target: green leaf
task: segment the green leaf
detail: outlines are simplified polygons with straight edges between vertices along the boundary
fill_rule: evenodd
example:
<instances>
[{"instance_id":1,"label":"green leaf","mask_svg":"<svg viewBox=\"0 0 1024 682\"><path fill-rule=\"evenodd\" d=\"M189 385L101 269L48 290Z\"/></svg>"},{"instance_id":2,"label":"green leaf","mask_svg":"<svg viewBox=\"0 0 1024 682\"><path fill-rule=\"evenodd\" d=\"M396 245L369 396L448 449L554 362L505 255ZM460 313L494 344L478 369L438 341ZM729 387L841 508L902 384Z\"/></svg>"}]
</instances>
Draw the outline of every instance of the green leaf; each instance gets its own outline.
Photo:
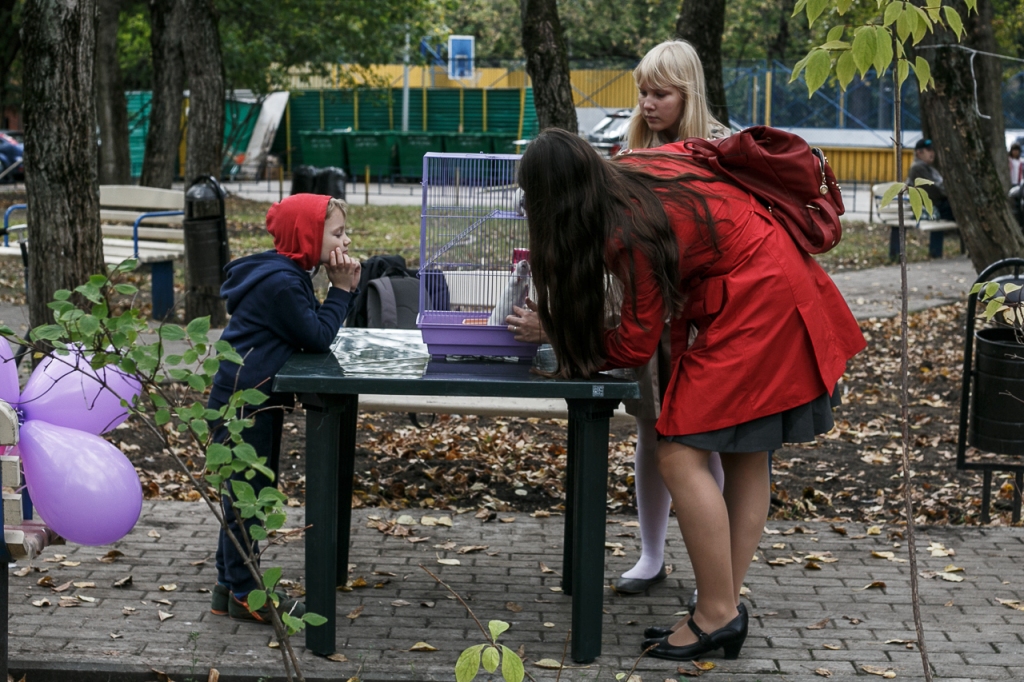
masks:
<instances>
[{"instance_id":1,"label":"green leaf","mask_svg":"<svg viewBox=\"0 0 1024 682\"><path fill-rule=\"evenodd\" d=\"M261 526L257 525L253 525L249 530L250 537L254 540L259 541L267 540L268 535L267 531ZM255 514L243 514L243 517L250 517Z\"/></svg>"},{"instance_id":2,"label":"green leaf","mask_svg":"<svg viewBox=\"0 0 1024 682\"><path fill-rule=\"evenodd\" d=\"M455 666L455 674L456 682L471 682L477 675L480 667L481 651L487 645L483 644L479 644L466 648L460 655Z\"/></svg>"},{"instance_id":3,"label":"green leaf","mask_svg":"<svg viewBox=\"0 0 1024 682\"><path fill-rule=\"evenodd\" d=\"M257 389L245 389L239 393L246 404L255 405L260 405L268 399L268 396Z\"/></svg>"},{"instance_id":4,"label":"green leaf","mask_svg":"<svg viewBox=\"0 0 1024 682\"><path fill-rule=\"evenodd\" d=\"M83 334L90 336L94 335L100 328L100 322L95 316L87 314L81 317L78 322L79 331Z\"/></svg>"},{"instance_id":5,"label":"green leaf","mask_svg":"<svg viewBox=\"0 0 1024 682\"><path fill-rule=\"evenodd\" d=\"M837 11L840 16L844 15L850 8L853 4L853 0L838 0L837 5Z\"/></svg>"},{"instance_id":6,"label":"green leaf","mask_svg":"<svg viewBox=\"0 0 1024 682\"><path fill-rule=\"evenodd\" d=\"M863 77L871 66L873 60L876 53L876 34L873 28L869 27L863 27L856 32L852 47L852 54L857 68Z\"/></svg>"},{"instance_id":7,"label":"green leaf","mask_svg":"<svg viewBox=\"0 0 1024 682\"><path fill-rule=\"evenodd\" d=\"M488 627L493 641L496 641L500 635L509 629L510 625L506 622L498 620L492 620L488 622Z\"/></svg>"},{"instance_id":8,"label":"green leaf","mask_svg":"<svg viewBox=\"0 0 1024 682\"><path fill-rule=\"evenodd\" d=\"M807 54L795 64L790 76L790 83L796 81L804 70L810 58L811 53Z\"/></svg>"},{"instance_id":9,"label":"green leaf","mask_svg":"<svg viewBox=\"0 0 1024 682\"><path fill-rule=\"evenodd\" d=\"M128 295L128 296L136 294L138 292L138 288L133 285L124 283L114 285L114 290L118 293L124 295Z\"/></svg>"},{"instance_id":10,"label":"green leaf","mask_svg":"<svg viewBox=\"0 0 1024 682\"><path fill-rule=\"evenodd\" d=\"M205 419L192 419L189 425L196 437L200 441L205 441L209 433L209 426Z\"/></svg>"},{"instance_id":11,"label":"green leaf","mask_svg":"<svg viewBox=\"0 0 1024 682\"><path fill-rule=\"evenodd\" d=\"M195 342L206 342L208 333L210 329L210 319L207 315L203 317L197 318L188 323L186 330L188 337Z\"/></svg>"},{"instance_id":12,"label":"green leaf","mask_svg":"<svg viewBox=\"0 0 1024 682\"><path fill-rule=\"evenodd\" d=\"M220 361L213 358L207 358L203 363L202 367L204 372L212 376L216 375L220 365Z\"/></svg>"},{"instance_id":13,"label":"green leaf","mask_svg":"<svg viewBox=\"0 0 1024 682\"><path fill-rule=\"evenodd\" d=\"M825 83L831 70L831 57L827 51L819 49L815 49L809 56L805 76L809 93L809 98Z\"/></svg>"},{"instance_id":14,"label":"green leaf","mask_svg":"<svg viewBox=\"0 0 1024 682\"><path fill-rule=\"evenodd\" d=\"M273 514L268 514L265 525L268 530L278 530L282 528L287 518L285 514L277 513L271 513Z\"/></svg>"},{"instance_id":15,"label":"green leaf","mask_svg":"<svg viewBox=\"0 0 1024 682\"><path fill-rule=\"evenodd\" d=\"M932 201L929 195L925 191L921 191L921 197L923 202L924 210L931 216L935 217L934 209Z\"/></svg>"},{"instance_id":16,"label":"green leaf","mask_svg":"<svg viewBox=\"0 0 1024 682\"><path fill-rule=\"evenodd\" d=\"M944 6L943 11L947 25L954 32L957 37L958 41L962 39L964 32L963 22L958 12L952 6Z\"/></svg>"},{"instance_id":17,"label":"green leaf","mask_svg":"<svg viewBox=\"0 0 1024 682\"><path fill-rule=\"evenodd\" d=\"M986 299L990 299L998 293L999 289L999 282L988 282L985 286L985 291L984 296Z\"/></svg>"},{"instance_id":18,"label":"green leaf","mask_svg":"<svg viewBox=\"0 0 1024 682\"><path fill-rule=\"evenodd\" d=\"M875 28L876 36L876 52L873 64L878 78L881 78L885 71L891 63L893 58L892 36L888 30L880 26Z\"/></svg>"},{"instance_id":19,"label":"green leaf","mask_svg":"<svg viewBox=\"0 0 1024 682\"><path fill-rule=\"evenodd\" d=\"M248 593L247 599L248 605L250 610L255 611L260 609L266 604L267 598L267 593L263 590L253 590Z\"/></svg>"},{"instance_id":20,"label":"green leaf","mask_svg":"<svg viewBox=\"0 0 1024 682\"><path fill-rule=\"evenodd\" d=\"M515 652L506 646L502 645L502 676L505 682L522 682L525 672L522 660Z\"/></svg>"},{"instance_id":21,"label":"green leaf","mask_svg":"<svg viewBox=\"0 0 1024 682\"><path fill-rule=\"evenodd\" d=\"M245 462L250 464L256 461L258 457L258 455L254 447L247 443L241 443L233 449L235 457L236 457Z\"/></svg>"},{"instance_id":22,"label":"green leaf","mask_svg":"<svg viewBox=\"0 0 1024 682\"><path fill-rule=\"evenodd\" d=\"M908 193L912 210L915 218L919 220L922 214L923 203L921 199L922 190L915 187L908 188Z\"/></svg>"},{"instance_id":23,"label":"green leaf","mask_svg":"<svg viewBox=\"0 0 1024 682\"><path fill-rule=\"evenodd\" d=\"M887 206L905 186L905 185L898 183L894 183L888 188L884 194L880 205L883 207Z\"/></svg>"},{"instance_id":24,"label":"green leaf","mask_svg":"<svg viewBox=\"0 0 1024 682\"><path fill-rule=\"evenodd\" d=\"M161 339L166 340L181 340L185 338L185 334L183 329L180 326L172 324L164 324L159 327L158 332Z\"/></svg>"},{"instance_id":25,"label":"green leaf","mask_svg":"<svg viewBox=\"0 0 1024 682\"><path fill-rule=\"evenodd\" d=\"M897 35L901 43L905 42L916 27L917 23L917 17L911 10L904 10L898 15L896 23Z\"/></svg>"},{"instance_id":26,"label":"green leaf","mask_svg":"<svg viewBox=\"0 0 1024 682\"><path fill-rule=\"evenodd\" d=\"M819 47L822 49L831 51L846 50L850 49L851 43L846 41L836 40L834 41L829 41Z\"/></svg>"},{"instance_id":27,"label":"green leaf","mask_svg":"<svg viewBox=\"0 0 1024 682\"><path fill-rule=\"evenodd\" d=\"M809 26L812 26L815 21L827 7L829 3L829 0L808 0L806 10Z\"/></svg>"},{"instance_id":28,"label":"green leaf","mask_svg":"<svg viewBox=\"0 0 1024 682\"><path fill-rule=\"evenodd\" d=\"M846 26L838 25L829 30L826 39L826 43L840 40L842 36Z\"/></svg>"},{"instance_id":29,"label":"green leaf","mask_svg":"<svg viewBox=\"0 0 1024 682\"><path fill-rule=\"evenodd\" d=\"M154 416L154 421L156 425L160 426L169 422L171 418L170 411L164 408L162 408L157 410Z\"/></svg>"},{"instance_id":30,"label":"green leaf","mask_svg":"<svg viewBox=\"0 0 1024 682\"><path fill-rule=\"evenodd\" d=\"M909 74L909 62L905 59L899 59L897 62L897 83L900 88L903 85Z\"/></svg>"},{"instance_id":31,"label":"green leaf","mask_svg":"<svg viewBox=\"0 0 1024 682\"><path fill-rule=\"evenodd\" d=\"M207 448L206 455L206 465L208 469L212 470L231 461L231 449L220 443L213 443Z\"/></svg>"},{"instance_id":32,"label":"green leaf","mask_svg":"<svg viewBox=\"0 0 1024 682\"><path fill-rule=\"evenodd\" d=\"M55 341L59 340L63 336L64 332L63 327L56 325L43 325L31 330L30 335L31 340L36 341L40 340Z\"/></svg>"},{"instance_id":33,"label":"green leaf","mask_svg":"<svg viewBox=\"0 0 1024 682\"><path fill-rule=\"evenodd\" d=\"M796 16L805 10L808 0L798 0L792 12L791 17L795 17Z\"/></svg>"},{"instance_id":34,"label":"green leaf","mask_svg":"<svg viewBox=\"0 0 1024 682\"><path fill-rule=\"evenodd\" d=\"M268 590L273 590L275 586L279 581L281 579L282 571L281 567L272 567L263 572L263 581L264 587Z\"/></svg>"},{"instance_id":35,"label":"green leaf","mask_svg":"<svg viewBox=\"0 0 1024 682\"><path fill-rule=\"evenodd\" d=\"M482 654L482 664L485 670L489 673L495 672L500 662L500 657L499 650L492 646L485 648Z\"/></svg>"},{"instance_id":36,"label":"green leaf","mask_svg":"<svg viewBox=\"0 0 1024 682\"><path fill-rule=\"evenodd\" d=\"M187 349L183 355L183 363L190 365L196 363L198 359L198 352L194 349Z\"/></svg>"},{"instance_id":37,"label":"green leaf","mask_svg":"<svg viewBox=\"0 0 1024 682\"><path fill-rule=\"evenodd\" d=\"M918 186L919 187L924 186L931 185L935 184L934 181L924 178L916 178L914 182L914 186Z\"/></svg>"},{"instance_id":38,"label":"green leaf","mask_svg":"<svg viewBox=\"0 0 1024 682\"><path fill-rule=\"evenodd\" d=\"M182 355L168 355L165 359L165 363L172 366L181 364L182 359Z\"/></svg>"},{"instance_id":39,"label":"green leaf","mask_svg":"<svg viewBox=\"0 0 1024 682\"><path fill-rule=\"evenodd\" d=\"M973 285L969 293L971 295L977 294L981 290L985 283L978 282Z\"/></svg>"},{"instance_id":40,"label":"green leaf","mask_svg":"<svg viewBox=\"0 0 1024 682\"><path fill-rule=\"evenodd\" d=\"M932 77L931 78L930 66L927 60L922 57L917 56L914 65L914 70L917 77L919 87L919 91L923 92L928 88Z\"/></svg>"},{"instance_id":41,"label":"green leaf","mask_svg":"<svg viewBox=\"0 0 1024 682\"><path fill-rule=\"evenodd\" d=\"M54 301L65 301L69 299L71 295L71 291L65 289L61 289L54 292L53 297Z\"/></svg>"},{"instance_id":42,"label":"green leaf","mask_svg":"<svg viewBox=\"0 0 1024 682\"><path fill-rule=\"evenodd\" d=\"M985 317L988 319L992 319L999 311L1003 305L1003 299L1000 297L989 302L984 313Z\"/></svg>"},{"instance_id":43,"label":"green leaf","mask_svg":"<svg viewBox=\"0 0 1024 682\"><path fill-rule=\"evenodd\" d=\"M151 392L148 394L152 403L157 407L167 407L168 404L165 398L160 394L156 392Z\"/></svg>"},{"instance_id":44,"label":"green leaf","mask_svg":"<svg viewBox=\"0 0 1024 682\"><path fill-rule=\"evenodd\" d=\"M856 63L850 50L842 53L837 61L836 68L836 74L838 78L840 87L845 91L847 87L852 81L856 73Z\"/></svg>"},{"instance_id":45,"label":"green leaf","mask_svg":"<svg viewBox=\"0 0 1024 682\"><path fill-rule=\"evenodd\" d=\"M232 486L232 492L234 499L240 502L251 504L256 503L256 495L252 486L245 482L236 480L231 482Z\"/></svg>"},{"instance_id":46,"label":"green leaf","mask_svg":"<svg viewBox=\"0 0 1024 682\"><path fill-rule=\"evenodd\" d=\"M204 391L206 387L206 382L203 376L195 374L190 374L186 380L190 388L196 391Z\"/></svg>"},{"instance_id":47,"label":"green leaf","mask_svg":"<svg viewBox=\"0 0 1024 682\"><path fill-rule=\"evenodd\" d=\"M903 11L903 2L897 1L892 1L885 7L883 18L883 26L889 26L898 20L898 18Z\"/></svg>"},{"instance_id":48,"label":"green leaf","mask_svg":"<svg viewBox=\"0 0 1024 682\"><path fill-rule=\"evenodd\" d=\"M924 38L927 33L933 29L931 20L926 13L922 9L915 6L911 6L913 11L917 18L917 24L913 32L913 44L918 44Z\"/></svg>"},{"instance_id":49,"label":"green leaf","mask_svg":"<svg viewBox=\"0 0 1024 682\"><path fill-rule=\"evenodd\" d=\"M1023 287L1020 285L1015 284L1011 282L1008 282L1003 285L1003 290L1005 294L1010 294L1022 289Z\"/></svg>"},{"instance_id":50,"label":"green leaf","mask_svg":"<svg viewBox=\"0 0 1024 682\"><path fill-rule=\"evenodd\" d=\"M308 612L303 615L301 620L309 625L314 627L322 625L328 621L324 616L312 612Z\"/></svg>"}]
</instances>

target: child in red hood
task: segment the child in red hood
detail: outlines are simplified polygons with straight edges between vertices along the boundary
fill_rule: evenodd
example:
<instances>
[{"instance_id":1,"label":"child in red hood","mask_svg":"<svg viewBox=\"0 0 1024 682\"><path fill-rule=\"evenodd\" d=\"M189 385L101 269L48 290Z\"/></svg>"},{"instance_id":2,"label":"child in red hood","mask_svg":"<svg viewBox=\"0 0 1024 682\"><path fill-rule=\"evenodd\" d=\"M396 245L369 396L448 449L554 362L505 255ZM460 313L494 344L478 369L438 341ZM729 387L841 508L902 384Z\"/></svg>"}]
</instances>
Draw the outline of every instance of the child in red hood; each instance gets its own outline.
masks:
<instances>
[{"instance_id":1,"label":"child in red hood","mask_svg":"<svg viewBox=\"0 0 1024 682\"><path fill-rule=\"evenodd\" d=\"M244 441L255 448L259 457L266 457L265 465L277 475L283 422L283 407L293 405L293 395L270 393L271 379L293 352L328 353L355 295L361 272L360 263L347 254L351 241L346 234L347 206L343 201L313 194L296 194L272 206L267 213L267 229L274 238L274 250L241 258L226 265L227 278L221 290L231 318L221 338L229 343L244 359L244 365L222 362L212 386L208 407L214 410L228 403L233 392L255 387L271 396L252 416L255 424L241 432ZM215 614L270 623L269 605L251 611L246 595L258 586L228 535L222 529L217 550L218 581L213 592L211 611ZM322 304L316 299L311 277L320 266L325 268L331 286ZM224 512L236 537L241 538L231 500L225 496ZM304 604L285 599L280 607L299 618L304 612ZM263 487L277 485L259 472L250 482L257 495ZM228 436L222 427L215 436L222 441Z\"/></svg>"}]
</instances>

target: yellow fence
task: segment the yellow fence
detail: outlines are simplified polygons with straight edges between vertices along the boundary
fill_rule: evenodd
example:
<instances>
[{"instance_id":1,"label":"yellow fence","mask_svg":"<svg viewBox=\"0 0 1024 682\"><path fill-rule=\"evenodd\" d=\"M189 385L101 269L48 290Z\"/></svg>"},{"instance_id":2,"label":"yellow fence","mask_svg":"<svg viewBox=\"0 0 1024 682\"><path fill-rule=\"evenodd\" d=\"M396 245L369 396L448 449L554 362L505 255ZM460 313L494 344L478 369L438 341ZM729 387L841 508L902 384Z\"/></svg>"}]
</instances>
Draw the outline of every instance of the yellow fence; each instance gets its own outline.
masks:
<instances>
[{"instance_id":1,"label":"yellow fence","mask_svg":"<svg viewBox=\"0 0 1024 682\"><path fill-rule=\"evenodd\" d=\"M895 181L894 157L892 148L850 147L822 147L831 168L840 182L849 182L878 183ZM913 160L913 150L903 149L903 167L905 176Z\"/></svg>"},{"instance_id":2,"label":"yellow fence","mask_svg":"<svg viewBox=\"0 0 1024 682\"><path fill-rule=\"evenodd\" d=\"M571 70L571 82L575 105L581 107L602 107L607 109L630 108L636 105L637 95L630 70ZM378 85L385 87L401 87L403 83L403 65L377 65L364 69L340 65L332 65L325 76L314 75L294 69L290 88L294 90L344 88L350 83ZM449 79L446 71L440 67L410 66L409 71L409 87L472 88L519 88L530 85L530 80L523 69L495 68L478 68L471 79Z\"/></svg>"}]
</instances>

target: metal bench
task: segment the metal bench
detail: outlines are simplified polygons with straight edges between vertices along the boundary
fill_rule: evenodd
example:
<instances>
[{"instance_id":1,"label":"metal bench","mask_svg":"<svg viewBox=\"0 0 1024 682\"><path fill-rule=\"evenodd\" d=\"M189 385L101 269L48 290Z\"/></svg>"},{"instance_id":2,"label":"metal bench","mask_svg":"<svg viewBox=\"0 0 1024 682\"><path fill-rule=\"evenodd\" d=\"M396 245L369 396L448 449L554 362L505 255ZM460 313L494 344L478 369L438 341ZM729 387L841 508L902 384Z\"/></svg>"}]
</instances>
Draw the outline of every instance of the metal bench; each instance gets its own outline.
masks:
<instances>
[{"instance_id":1,"label":"metal bench","mask_svg":"<svg viewBox=\"0 0 1024 682\"><path fill-rule=\"evenodd\" d=\"M184 194L178 191L132 186L110 185L100 187L100 214L102 225L104 262L112 266L132 257L151 270L152 318L163 319L174 309L173 272L174 261L184 257L183 237L185 231L180 227L183 217ZM0 256L25 256L25 239L15 246L10 245L9 234L26 231L27 224L10 226L10 216L13 211L27 209L25 203L9 207L4 216L3 244L0 248ZM108 224L106 220L131 224Z\"/></svg>"},{"instance_id":2,"label":"metal bench","mask_svg":"<svg viewBox=\"0 0 1024 682\"><path fill-rule=\"evenodd\" d=\"M903 199L905 224L930 234L929 243L929 258L942 258L944 241L946 234L955 234L959 237L959 228L955 221L942 220L925 217L915 221L908 197L904 195ZM890 226L890 258L895 261L899 256L899 207L895 201L890 202L887 206L881 206L881 200L890 187L898 183L890 182L872 185L872 200L877 221Z\"/></svg>"}]
</instances>

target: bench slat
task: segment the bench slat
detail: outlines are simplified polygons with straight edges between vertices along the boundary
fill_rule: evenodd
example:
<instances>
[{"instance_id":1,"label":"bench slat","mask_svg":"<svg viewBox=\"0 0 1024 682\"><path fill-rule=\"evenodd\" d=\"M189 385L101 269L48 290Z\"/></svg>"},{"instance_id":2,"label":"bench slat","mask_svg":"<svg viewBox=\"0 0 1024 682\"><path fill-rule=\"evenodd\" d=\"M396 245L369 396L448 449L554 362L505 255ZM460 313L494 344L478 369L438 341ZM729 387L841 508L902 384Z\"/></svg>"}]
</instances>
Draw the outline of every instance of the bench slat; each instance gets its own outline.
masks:
<instances>
[{"instance_id":1,"label":"bench slat","mask_svg":"<svg viewBox=\"0 0 1024 682\"><path fill-rule=\"evenodd\" d=\"M180 209L167 209L141 208L136 210L128 209L101 208L100 215L102 221L123 222L133 224L140 214L150 212L156 212L164 210L182 210ZM163 216L146 218L142 222L143 225L180 225L183 220L183 216Z\"/></svg>"},{"instance_id":2,"label":"bench slat","mask_svg":"<svg viewBox=\"0 0 1024 682\"><path fill-rule=\"evenodd\" d=\"M180 228L160 227L148 227L140 226L138 233L140 239L157 240L170 240L183 241L184 237L184 230ZM103 236L126 237L131 238L133 235L133 227L124 225L105 225L101 226Z\"/></svg>"},{"instance_id":3,"label":"bench slat","mask_svg":"<svg viewBox=\"0 0 1024 682\"><path fill-rule=\"evenodd\" d=\"M127 185L100 185L100 206L105 207L125 209L134 209L136 214L144 212L184 209L184 191Z\"/></svg>"}]
</instances>

